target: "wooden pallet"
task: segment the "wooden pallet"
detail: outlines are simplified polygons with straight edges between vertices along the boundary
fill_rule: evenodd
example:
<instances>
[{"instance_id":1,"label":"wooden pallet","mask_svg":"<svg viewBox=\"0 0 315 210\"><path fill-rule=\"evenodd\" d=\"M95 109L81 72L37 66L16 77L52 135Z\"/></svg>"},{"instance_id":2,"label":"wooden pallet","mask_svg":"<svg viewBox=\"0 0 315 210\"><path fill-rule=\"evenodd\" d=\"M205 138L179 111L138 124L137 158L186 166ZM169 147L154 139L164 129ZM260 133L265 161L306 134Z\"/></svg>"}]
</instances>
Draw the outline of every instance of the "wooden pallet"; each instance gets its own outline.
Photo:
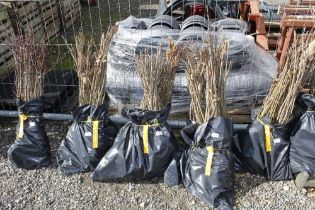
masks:
<instances>
[{"instance_id":1,"label":"wooden pallet","mask_svg":"<svg viewBox=\"0 0 315 210\"><path fill-rule=\"evenodd\" d=\"M14 32L7 12L6 7L0 5L0 77L3 73L4 74L13 69L14 65L14 59L10 50L8 46L7 46L9 38L14 34Z\"/></svg>"},{"instance_id":2,"label":"wooden pallet","mask_svg":"<svg viewBox=\"0 0 315 210\"><path fill-rule=\"evenodd\" d=\"M43 22L46 39L47 40L48 40L53 37L58 33L60 32L61 26L61 20L59 14L59 6L56 0L48 0L44 1L39 1L38 4L40 8L41 12L41 17Z\"/></svg>"},{"instance_id":3,"label":"wooden pallet","mask_svg":"<svg viewBox=\"0 0 315 210\"><path fill-rule=\"evenodd\" d=\"M32 31L36 34L37 41L43 37L47 40L59 33L63 27L68 29L74 22L78 17L80 13L80 4L79 0L43 0L37 1L33 0L27 1L12 1L7 4L10 17L14 30L16 34L25 34Z\"/></svg>"},{"instance_id":4,"label":"wooden pallet","mask_svg":"<svg viewBox=\"0 0 315 210\"><path fill-rule=\"evenodd\" d=\"M301 28L312 28L314 25L312 18L307 19L307 16L311 17L315 15L315 1L297 1L289 0L287 5L280 5L278 12L282 17L281 22L265 22L265 27L266 27L269 49L278 51L277 58L280 59L284 39L283 36L285 36L286 27ZM284 59L280 63L281 66L283 66ZM302 18L302 21L297 20Z\"/></svg>"},{"instance_id":5,"label":"wooden pallet","mask_svg":"<svg viewBox=\"0 0 315 210\"><path fill-rule=\"evenodd\" d=\"M73 25L80 15L81 10L80 1L78 0L59 0L59 2L61 10L61 17L63 29L67 29L73 26Z\"/></svg>"},{"instance_id":6,"label":"wooden pallet","mask_svg":"<svg viewBox=\"0 0 315 210\"><path fill-rule=\"evenodd\" d=\"M44 26L41 15L41 10L39 6L37 1L13 1L15 2L11 2L11 7L8 8L8 11L15 34L26 34L30 32L34 32L37 40L39 40L45 35Z\"/></svg>"},{"instance_id":7,"label":"wooden pallet","mask_svg":"<svg viewBox=\"0 0 315 210\"><path fill-rule=\"evenodd\" d=\"M287 5L282 5L279 9L279 14L282 15L286 14L295 15L314 15L315 13L315 6L309 6L301 5L303 6Z\"/></svg>"},{"instance_id":8,"label":"wooden pallet","mask_svg":"<svg viewBox=\"0 0 315 210\"><path fill-rule=\"evenodd\" d=\"M305 7L304 5L300 6L287 5L282 8L283 13L281 21L281 36L279 40L278 39L277 52L276 56L279 60L279 65L281 70L284 66L286 61L286 55L289 48L292 42L294 33L297 29L309 30L313 30L315 27L315 11L314 7Z\"/></svg>"},{"instance_id":9,"label":"wooden pallet","mask_svg":"<svg viewBox=\"0 0 315 210\"><path fill-rule=\"evenodd\" d=\"M290 5L295 5L299 6L303 5L310 6L315 6L315 0L289 0L288 3Z\"/></svg>"},{"instance_id":10,"label":"wooden pallet","mask_svg":"<svg viewBox=\"0 0 315 210\"><path fill-rule=\"evenodd\" d=\"M242 19L255 23L255 32L253 31L256 35L256 44L263 48L265 50L269 50L268 40L266 36L266 31L264 17L261 13L260 11L259 4L259 0L248 0L245 2L240 3L240 14Z\"/></svg>"}]
</instances>

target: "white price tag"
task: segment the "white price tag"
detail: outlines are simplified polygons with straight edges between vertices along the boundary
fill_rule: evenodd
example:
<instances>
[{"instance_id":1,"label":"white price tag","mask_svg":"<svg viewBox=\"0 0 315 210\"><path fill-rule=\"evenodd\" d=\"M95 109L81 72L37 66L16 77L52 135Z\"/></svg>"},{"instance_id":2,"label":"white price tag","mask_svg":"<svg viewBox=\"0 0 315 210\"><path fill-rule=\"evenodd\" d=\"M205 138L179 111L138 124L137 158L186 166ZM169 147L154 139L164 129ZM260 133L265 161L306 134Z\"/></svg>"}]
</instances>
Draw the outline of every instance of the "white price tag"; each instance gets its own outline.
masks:
<instances>
[{"instance_id":1,"label":"white price tag","mask_svg":"<svg viewBox=\"0 0 315 210\"><path fill-rule=\"evenodd\" d=\"M281 139L279 138L277 138L273 140L275 144L278 143L282 142L281 141Z\"/></svg>"},{"instance_id":2,"label":"white price tag","mask_svg":"<svg viewBox=\"0 0 315 210\"><path fill-rule=\"evenodd\" d=\"M156 134L156 136L160 136L163 135L163 132L161 131L157 131Z\"/></svg>"},{"instance_id":3,"label":"white price tag","mask_svg":"<svg viewBox=\"0 0 315 210\"><path fill-rule=\"evenodd\" d=\"M32 127L36 126L35 125L35 122L29 122L29 126Z\"/></svg>"},{"instance_id":4,"label":"white price tag","mask_svg":"<svg viewBox=\"0 0 315 210\"><path fill-rule=\"evenodd\" d=\"M217 133L211 133L211 137L215 138L219 138L221 136Z\"/></svg>"},{"instance_id":5,"label":"white price tag","mask_svg":"<svg viewBox=\"0 0 315 210\"><path fill-rule=\"evenodd\" d=\"M92 136L92 133L90 132L86 132L85 135L86 136L88 137Z\"/></svg>"}]
</instances>

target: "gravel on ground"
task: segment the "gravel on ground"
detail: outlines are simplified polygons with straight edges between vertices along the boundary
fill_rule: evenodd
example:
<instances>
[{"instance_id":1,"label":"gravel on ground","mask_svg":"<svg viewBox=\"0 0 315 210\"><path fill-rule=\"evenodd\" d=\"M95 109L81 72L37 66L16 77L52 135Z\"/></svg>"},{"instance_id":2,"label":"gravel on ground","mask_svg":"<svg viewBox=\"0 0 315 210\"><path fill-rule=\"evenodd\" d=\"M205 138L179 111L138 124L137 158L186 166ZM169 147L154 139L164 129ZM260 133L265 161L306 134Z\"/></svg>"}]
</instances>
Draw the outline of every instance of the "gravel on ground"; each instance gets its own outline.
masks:
<instances>
[{"instance_id":1,"label":"gravel on ground","mask_svg":"<svg viewBox=\"0 0 315 210\"><path fill-rule=\"evenodd\" d=\"M208 209L209 207L186 191L183 185L172 187L168 187L163 184L163 178L156 178L151 180L138 182L102 183L93 182L90 177L90 173L81 174L77 174L70 176L62 176L58 170L55 157L57 149L61 141L65 136L69 123L56 123L46 122L46 128L50 141L51 148L54 159L54 163L52 167L45 169L29 171L21 169L15 169L8 161L6 155L9 146L14 142L15 136L15 126L17 122L6 119L1 121L0 126L0 209ZM294 181L278 182L269 182L264 178L259 176L248 174L236 174L235 195L235 209L315 209L315 193L310 193L305 190L299 191L294 185Z\"/></svg>"}]
</instances>

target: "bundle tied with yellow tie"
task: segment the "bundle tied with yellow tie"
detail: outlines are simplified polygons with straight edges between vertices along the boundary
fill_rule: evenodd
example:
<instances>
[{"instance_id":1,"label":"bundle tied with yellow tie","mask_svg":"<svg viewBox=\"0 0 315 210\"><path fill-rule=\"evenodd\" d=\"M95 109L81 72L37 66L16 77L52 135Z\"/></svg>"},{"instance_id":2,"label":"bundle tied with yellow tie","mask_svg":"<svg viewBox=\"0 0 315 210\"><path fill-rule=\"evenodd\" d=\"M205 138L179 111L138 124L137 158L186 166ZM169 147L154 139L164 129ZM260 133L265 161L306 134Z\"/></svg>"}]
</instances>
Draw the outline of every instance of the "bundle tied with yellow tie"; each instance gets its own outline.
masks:
<instances>
[{"instance_id":1,"label":"bundle tied with yellow tie","mask_svg":"<svg viewBox=\"0 0 315 210\"><path fill-rule=\"evenodd\" d=\"M141 78L144 90L144 96L139 108L123 108L122 115L129 120L120 130L111 149L105 155L93 173L93 180L107 182L113 180L141 180L163 175L174 155L177 148L175 137L170 127L166 121L171 109L171 99L176 67L180 59L182 49L180 45L175 45L172 40L169 40L169 45L166 51L161 46L156 49L146 49L140 54L136 60L137 71Z\"/></svg>"},{"instance_id":2,"label":"bundle tied with yellow tie","mask_svg":"<svg viewBox=\"0 0 315 210\"><path fill-rule=\"evenodd\" d=\"M87 41L82 33L76 36L74 48L69 45L70 51L75 63L76 70L79 81L79 101L80 105L73 113L74 123L70 126L65 138L59 147L57 153L57 161L62 174L71 174L79 172L86 172L93 171L101 159L111 146L117 133L117 129L113 126L108 117L109 103L109 98L106 93L105 87L106 83L106 76L107 54L109 45L112 35L112 30L110 29L102 35L99 45L96 45L92 39Z\"/></svg>"},{"instance_id":3,"label":"bundle tied with yellow tie","mask_svg":"<svg viewBox=\"0 0 315 210\"><path fill-rule=\"evenodd\" d=\"M44 40L36 41L35 34L31 32L26 35L21 35L12 38L10 45L11 51L13 55L15 63L15 91L17 99L17 104L19 115L19 122L17 128L17 134L15 143L11 145L8 151L8 158L13 165L19 168L30 169L37 169L48 166L52 163L48 138L44 127L42 118L44 106L44 100L43 96L44 92L44 80L45 74L50 70L45 66L46 56L46 46Z\"/></svg>"},{"instance_id":4,"label":"bundle tied with yellow tie","mask_svg":"<svg viewBox=\"0 0 315 210\"><path fill-rule=\"evenodd\" d=\"M268 117L262 119L255 117L258 116L253 113L254 117L253 123L249 124L246 130L239 133L238 143L238 147L232 147L240 151L234 153L240 161L242 170L255 174L259 174L264 176L270 180L287 180L292 178L292 175L289 163L290 136L291 128L291 122L287 124L273 124Z\"/></svg>"},{"instance_id":5,"label":"bundle tied with yellow tie","mask_svg":"<svg viewBox=\"0 0 315 210\"><path fill-rule=\"evenodd\" d=\"M290 155L290 164L292 171L294 174L302 172L306 172L310 174L315 174L315 95L311 94L303 94L298 100L301 104L303 108L303 114L299 118L293 129L292 133L293 133L291 140Z\"/></svg>"},{"instance_id":6,"label":"bundle tied with yellow tie","mask_svg":"<svg viewBox=\"0 0 315 210\"><path fill-rule=\"evenodd\" d=\"M229 43L225 41L217 42L211 35L205 42L204 46L200 51L192 50L188 51L187 56L187 70L186 74L188 82L189 91L192 98L190 109L190 114L191 124L181 130L181 134L188 147L184 152L180 160L180 169L183 183L188 191L211 206L221 209L232 209L234 197L234 179L233 160L231 152L231 147L233 136L233 130L232 121L227 117L224 97L225 93L225 83L230 66L227 60L227 55Z\"/></svg>"},{"instance_id":7,"label":"bundle tied with yellow tie","mask_svg":"<svg viewBox=\"0 0 315 210\"><path fill-rule=\"evenodd\" d=\"M98 105L99 106L87 105L82 105L73 112L74 122L69 128L66 136L59 147L57 153L57 159L60 170L62 173L67 175L79 172L86 172L93 171L103 156L111 147L117 134L117 130L113 124L110 121L108 117L108 111L109 103Z\"/></svg>"},{"instance_id":8,"label":"bundle tied with yellow tie","mask_svg":"<svg viewBox=\"0 0 315 210\"><path fill-rule=\"evenodd\" d=\"M296 105L296 99L301 92L304 86L313 74L314 68L314 55L309 55L310 43L314 39L312 33L306 33L299 36L295 35L291 46L286 56L287 57L285 65L276 79L274 79L272 86L261 107L253 112L253 123L249 125L247 131L241 133L238 152L241 161L245 170L254 173L263 175L270 180L287 180L292 178L292 173L290 165L290 138L296 120L300 114L299 112L300 108Z\"/></svg>"}]
</instances>

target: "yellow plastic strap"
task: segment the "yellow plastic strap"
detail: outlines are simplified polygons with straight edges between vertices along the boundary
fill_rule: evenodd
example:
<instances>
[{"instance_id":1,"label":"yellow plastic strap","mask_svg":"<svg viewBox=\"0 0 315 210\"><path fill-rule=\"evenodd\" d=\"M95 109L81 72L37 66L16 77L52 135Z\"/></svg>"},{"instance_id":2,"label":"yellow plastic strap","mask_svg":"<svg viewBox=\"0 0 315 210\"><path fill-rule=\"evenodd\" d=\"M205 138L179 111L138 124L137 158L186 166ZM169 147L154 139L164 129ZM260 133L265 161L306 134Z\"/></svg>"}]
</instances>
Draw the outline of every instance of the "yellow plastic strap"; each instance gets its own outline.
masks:
<instances>
[{"instance_id":1,"label":"yellow plastic strap","mask_svg":"<svg viewBox=\"0 0 315 210\"><path fill-rule=\"evenodd\" d=\"M271 127L263 122L263 121L258 118L256 119L264 126L265 138L265 143L266 147L265 145L266 152L271 152L272 150L272 144L271 140L272 138L271 131Z\"/></svg>"},{"instance_id":2,"label":"yellow plastic strap","mask_svg":"<svg viewBox=\"0 0 315 210\"><path fill-rule=\"evenodd\" d=\"M18 138L21 138L19 139L23 138L24 132L24 121L28 118L27 115L19 115L19 125L20 123L19 127Z\"/></svg>"},{"instance_id":3,"label":"yellow plastic strap","mask_svg":"<svg viewBox=\"0 0 315 210\"><path fill-rule=\"evenodd\" d=\"M148 154L149 150L148 134L149 129L149 125L143 125L143 148L144 154Z\"/></svg>"},{"instance_id":4,"label":"yellow plastic strap","mask_svg":"<svg viewBox=\"0 0 315 210\"><path fill-rule=\"evenodd\" d=\"M93 143L93 148L98 148L99 144L98 146L98 133L99 125L99 121L92 121L93 127L93 141L92 139Z\"/></svg>"},{"instance_id":5,"label":"yellow plastic strap","mask_svg":"<svg viewBox=\"0 0 315 210\"><path fill-rule=\"evenodd\" d=\"M157 119L154 119L153 125L151 126L159 126L159 123Z\"/></svg>"},{"instance_id":6,"label":"yellow plastic strap","mask_svg":"<svg viewBox=\"0 0 315 210\"><path fill-rule=\"evenodd\" d=\"M206 176L210 176L211 174L211 169L214 152L214 150L213 146L209 146L208 148L207 146L208 155L206 164L205 173Z\"/></svg>"},{"instance_id":7,"label":"yellow plastic strap","mask_svg":"<svg viewBox=\"0 0 315 210\"><path fill-rule=\"evenodd\" d=\"M271 147L271 131L270 126L266 125L264 125L265 137L266 152L271 152L272 148Z\"/></svg>"}]
</instances>

